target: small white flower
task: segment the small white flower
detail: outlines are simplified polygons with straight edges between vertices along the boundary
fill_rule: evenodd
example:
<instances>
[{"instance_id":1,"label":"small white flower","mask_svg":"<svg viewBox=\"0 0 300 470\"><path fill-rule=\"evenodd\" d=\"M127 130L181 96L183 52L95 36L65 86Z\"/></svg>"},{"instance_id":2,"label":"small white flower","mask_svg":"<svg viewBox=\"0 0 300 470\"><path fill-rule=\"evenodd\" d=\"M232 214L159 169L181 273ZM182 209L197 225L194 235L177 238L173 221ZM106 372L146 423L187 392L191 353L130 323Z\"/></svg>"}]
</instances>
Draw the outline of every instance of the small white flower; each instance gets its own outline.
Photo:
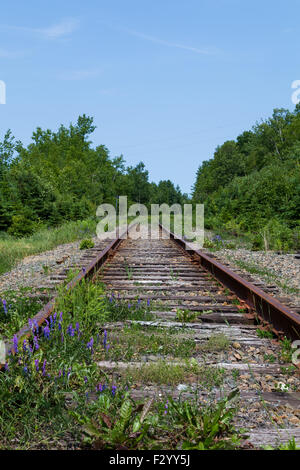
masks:
<instances>
[{"instance_id":1,"label":"small white flower","mask_svg":"<svg viewBox=\"0 0 300 470\"><path fill-rule=\"evenodd\" d=\"M180 391L182 391L187 390L188 386L184 384L180 384L177 386L177 390Z\"/></svg>"},{"instance_id":2,"label":"small white flower","mask_svg":"<svg viewBox=\"0 0 300 470\"><path fill-rule=\"evenodd\" d=\"M277 382L275 385L276 390L283 392L287 392L289 389L289 385L282 382Z\"/></svg>"}]
</instances>

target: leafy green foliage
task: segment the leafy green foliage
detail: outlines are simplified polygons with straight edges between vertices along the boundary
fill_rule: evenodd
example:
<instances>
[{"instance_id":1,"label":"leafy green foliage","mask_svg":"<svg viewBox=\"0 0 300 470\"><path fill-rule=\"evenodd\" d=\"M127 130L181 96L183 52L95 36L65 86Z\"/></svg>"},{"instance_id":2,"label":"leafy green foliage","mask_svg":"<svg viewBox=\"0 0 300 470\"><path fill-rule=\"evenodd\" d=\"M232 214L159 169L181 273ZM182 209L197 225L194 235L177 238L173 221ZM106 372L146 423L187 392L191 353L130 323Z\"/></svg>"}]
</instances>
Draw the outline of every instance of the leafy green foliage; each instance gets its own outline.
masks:
<instances>
[{"instance_id":1,"label":"leafy green foliage","mask_svg":"<svg viewBox=\"0 0 300 470\"><path fill-rule=\"evenodd\" d=\"M252 130L245 132L237 137L236 141L227 141L221 146L217 148L212 159L204 162L198 170L193 191L193 201L205 203L206 223L207 228L218 228L222 227L237 235L244 232L249 232L253 239L253 250L272 249L283 251L300 248L300 228L299 224L300 202L300 133L300 106L298 105L293 113L283 109L275 109L271 118L254 126Z\"/></svg>"},{"instance_id":2,"label":"leafy green foliage","mask_svg":"<svg viewBox=\"0 0 300 470\"><path fill-rule=\"evenodd\" d=\"M82 240L79 247L80 249L81 250L93 248L95 246L93 241L90 239L85 239L83 240Z\"/></svg>"},{"instance_id":3,"label":"leafy green foliage","mask_svg":"<svg viewBox=\"0 0 300 470\"><path fill-rule=\"evenodd\" d=\"M73 415L83 427L84 433L88 436L86 440L94 449L115 449L120 450L131 449L146 448L154 437L154 431L153 427L157 424L158 417L149 413L153 400L151 399L143 405L136 405L130 397L129 392L125 393L121 399L120 392L111 396L111 394L104 391L99 397L97 401L91 405L89 412L94 417L86 416L82 416L76 412L72 412ZM152 432L149 431L152 426Z\"/></svg>"},{"instance_id":4,"label":"leafy green foliage","mask_svg":"<svg viewBox=\"0 0 300 470\"><path fill-rule=\"evenodd\" d=\"M170 425L179 430L176 440L180 448L184 450L205 450L232 449L239 443L241 438L235 430L232 424L232 420L236 411L235 407L230 406L230 402L237 396L239 390L235 390L217 404L217 405L205 408L201 408L197 402L193 402L181 401L177 402L169 397L168 412Z\"/></svg>"},{"instance_id":5,"label":"leafy green foliage","mask_svg":"<svg viewBox=\"0 0 300 470\"><path fill-rule=\"evenodd\" d=\"M133 401L128 393L118 392L112 396L109 389L102 392L97 400L89 406L86 416L74 411L70 412L81 425L86 437L85 442L94 449L114 449L118 450L139 449L178 449L187 450L191 449L204 450L231 449L237 448L242 438L246 437L234 429L232 421L236 411L235 407L231 406L231 402L237 394L236 390L215 405L203 406L196 397L192 402L181 399L175 401L169 396L165 403L155 403L153 398L138 404Z\"/></svg>"}]
</instances>

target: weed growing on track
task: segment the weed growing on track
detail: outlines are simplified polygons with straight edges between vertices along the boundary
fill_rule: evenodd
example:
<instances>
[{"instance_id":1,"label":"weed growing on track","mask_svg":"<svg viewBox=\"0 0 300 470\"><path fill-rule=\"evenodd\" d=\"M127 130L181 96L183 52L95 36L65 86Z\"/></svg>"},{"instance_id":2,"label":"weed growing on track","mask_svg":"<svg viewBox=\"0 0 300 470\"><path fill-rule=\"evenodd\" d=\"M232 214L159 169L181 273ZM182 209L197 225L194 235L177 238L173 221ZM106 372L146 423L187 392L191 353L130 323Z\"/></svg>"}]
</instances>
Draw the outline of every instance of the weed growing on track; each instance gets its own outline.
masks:
<instances>
[{"instance_id":1,"label":"weed growing on track","mask_svg":"<svg viewBox=\"0 0 300 470\"><path fill-rule=\"evenodd\" d=\"M80 424L86 436L86 445L95 449L137 450L142 449L180 449L185 450L194 449L201 450L224 449L235 449L244 437L234 428L232 421L237 409L231 403L237 395L237 391L232 392L228 397L209 407L203 407L198 397L188 401L181 399L174 401L171 397L167 397L165 402L156 402L152 399L137 404L131 399L130 394L116 391L113 398L108 390L100 391L100 397L90 407L87 414L83 415L77 412L71 413Z\"/></svg>"},{"instance_id":2,"label":"weed growing on track","mask_svg":"<svg viewBox=\"0 0 300 470\"><path fill-rule=\"evenodd\" d=\"M133 324L129 326L122 327L122 331L118 330L112 330L110 333L110 348L105 358L108 360L117 361L121 360L126 361L130 361L134 359L139 359L141 355L161 355L173 357L190 357L196 349L196 344L192 339L184 338L181 339L171 336L168 331L164 330L155 333L150 331L137 324Z\"/></svg>"},{"instance_id":3,"label":"weed growing on track","mask_svg":"<svg viewBox=\"0 0 300 470\"><path fill-rule=\"evenodd\" d=\"M273 271L263 267L258 266L257 264L246 262L242 260L236 259L234 257L227 255L227 259L233 263L240 268L246 271L251 274L255 274L262 277L263 280L270 283L270 282L275 283L278 287L282 288L286 292L292 294L300 294L300 289L296 287L290 287L288 284L288 280L286 281L281 278Z\"/></svg>"},{"instance_id":4,"label":"weed growing on track","mask_svg":"<svg viewBox=\"0 0 300 470\"><path fill-rule=\"evenodd\" d=\"M224 351L229 349L230 345L230 341L225 334L221 333L219 334L212 334L209 339L205 342L199 345L198 348L200 351L213 352Z\"/></svg>"},{"instance_id":5,"label":"weed growing on track","mask_svg":"<svg viewBox=\"0 0 300 470\"><path fill-rule=\"evenodd\" d=\"M280 359L284 362L288 362L286 363L292 362L292 353L293 355L292 342L288 338L284 337L280 342L281 351L280 352Z\"/></svg>"},{"instance_id":6,"label":"weed growing on track","mask_svg":"<svg viewBox=\"0 0 300 470\"><path fill-rule=\"evenodd\" d=\"M95 244L94 243L91 239L85 239L83 240L82 240L79 246L79 249L82 250L94 248Z\"/></svg>"},{"instance_id":7,"label":"weed growing on track","mask_svg":"<svg viewBox=\"0 0 300 470\"><path fill-rule=\"evenodd\" d=\"M176 315L175 320L178 321L182 322L182 325L185 325L187 323L194 322L197 318L199 315L198 311L197 313L188 311L190 310L184 309L177 309L176 311Z\"/></svg>"},{"instance_id":8,"label":"weed growing on track","mask_svg":"<svg viewBox=\"0 0 300 470\"><path fill-rule=\"evenodd\" d=\"M173 385L188 381L196 383L201 387L209 390L216 386L220 386L223 382L225 373L224 369L214 367L202 366L198 365L197 361L192 359L190 362L179 364L171 364L163 360L151 363L151 362L146 363L139 367L128 367L124 372L124 376L127 381L135 383L137 382L145 384L149 384L153 383L160 384L166 384Z\"/></svg>"},{"instance_id":9,"label":"weed growing on track","mask_svg":"<svg viewBox=\"0 0 300 470\"><path fill-rule=\"evenodd\" d=\"M268 339L272 339L274 338L274 334L270 331L269 330L257 329L256 332L258 337L261 338Z\"/></svg>"}]
</instances>

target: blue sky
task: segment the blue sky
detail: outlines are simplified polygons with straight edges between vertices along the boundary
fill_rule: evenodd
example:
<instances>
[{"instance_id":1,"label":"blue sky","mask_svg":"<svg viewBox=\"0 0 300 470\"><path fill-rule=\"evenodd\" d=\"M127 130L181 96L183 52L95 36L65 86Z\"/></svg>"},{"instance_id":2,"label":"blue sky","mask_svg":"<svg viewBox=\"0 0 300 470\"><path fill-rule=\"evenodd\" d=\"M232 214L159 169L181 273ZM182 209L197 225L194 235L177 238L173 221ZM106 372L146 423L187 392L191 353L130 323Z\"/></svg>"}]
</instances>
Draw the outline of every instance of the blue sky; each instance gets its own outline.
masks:
<instances>
[{"instance_id":1,"label":"blue sky","mask_svg":"<svg viewBox=\"0 0 300 470\"><path fill-rule=\"evenodd\" d=\"M83 1L71 0L44 2L33 0L27 2L15 0L1 7L0 24L0 79L5 81L7 89L7 104L0 106L0 137L10 127L17 138L28 144L35 127L55 129L62 123L67 125L83 113L94 117L97 128L93 136L94 145L105 144L113 156L123 154L128 164L134 165L142 159L149 170L151 180L170 179L188 193L194 183L196 170L202 161L212 157L216 146L250 128L256 121L271 115L273 108L282 107L293 109L291 83L300 78L299 32L300 1L276 0L137 0Z\"/></svg>"}]
</instances>

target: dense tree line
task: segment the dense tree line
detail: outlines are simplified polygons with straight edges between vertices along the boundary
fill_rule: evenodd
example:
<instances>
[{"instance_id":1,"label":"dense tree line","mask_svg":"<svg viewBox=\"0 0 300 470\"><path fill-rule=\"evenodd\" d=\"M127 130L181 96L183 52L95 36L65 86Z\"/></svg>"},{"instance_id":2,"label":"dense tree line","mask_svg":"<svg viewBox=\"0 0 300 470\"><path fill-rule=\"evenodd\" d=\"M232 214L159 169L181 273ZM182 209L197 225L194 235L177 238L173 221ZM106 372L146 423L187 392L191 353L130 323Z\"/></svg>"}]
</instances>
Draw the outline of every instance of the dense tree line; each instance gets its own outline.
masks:
<instances>
[{"instance_id":1,"label":"dense tree line","mask_svg":"<svg viewBox=\"0 0 300 470\"><path fill-rule=\"evenodd\" d=\"M257 124L249 131L245 131L234 140L228 141L217 148L212 159L203 162L198 170L193 191L193 201L205 203L206 223L208 228L225 227L234 233L247 232L253 234L253 246L260 248L266 246L271 248L280 249L300 248L299 234L300 216L300 105L297 105L293 113L284 109L275 109L271 118Z\"/></svg>"},{"instance_id":2,"label":"dense tree line","mask_svg":"<svg viewBox=\"0 0 300 470\"><path fill-rule=\"evenodd\" d=\"M152 203L183 203L187 197L170 181L161 181L157 184L149 182L148 172L142 162L134 167L127 166L123 157L110 158L108 149L102 145L93 148L89 139L95 128L92 118L83 115L79 117L76 124L68 127L61 125L57 132L37 128L32 137L32 142L26 147L12 136L11 131L6 133L0 145L0 230L21 236L32 232L42 225L52 226L58 225L67 220L78 220L95 214L97 206L103 202L115 204L118 195L127 195L129 204L139 202L148 206Z\"/></svg>"}]
</instances>

